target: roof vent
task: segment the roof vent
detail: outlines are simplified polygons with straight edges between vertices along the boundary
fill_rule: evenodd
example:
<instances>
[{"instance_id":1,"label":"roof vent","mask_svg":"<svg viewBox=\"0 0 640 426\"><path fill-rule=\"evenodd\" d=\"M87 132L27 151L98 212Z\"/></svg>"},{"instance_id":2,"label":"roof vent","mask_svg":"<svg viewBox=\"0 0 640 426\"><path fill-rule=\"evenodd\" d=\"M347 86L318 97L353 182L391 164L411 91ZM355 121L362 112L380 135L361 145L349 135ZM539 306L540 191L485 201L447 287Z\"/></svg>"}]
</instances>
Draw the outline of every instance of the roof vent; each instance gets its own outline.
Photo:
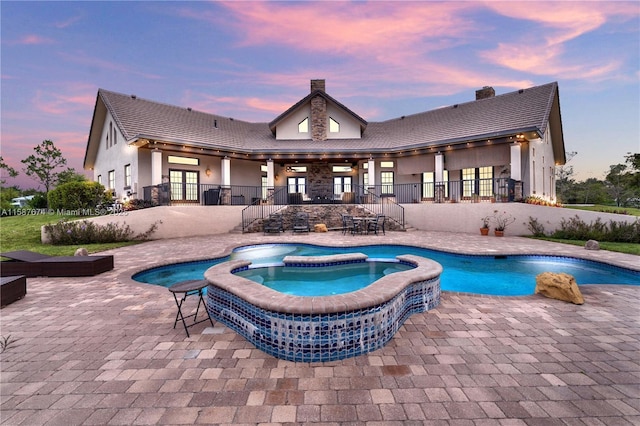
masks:
<instances>
[{"instance_id":1,"label":"roof vent","mask_svg":"<svg viewBox=\"0 0 640 426\"><path fill-rule=\"evenodd\" d=\"M454 109L458 108L458 104L456 104L454 105L453 106Z\"/></svg>"},{"instance_id":2,"label":"roof vent","mask_svg":"<svg viewBox=\"0 0 640 426\"><path fill-rule=\"evenodd\" d=\"M218 128L217 119L214 119L214 128Z\"/></svg>"},{"instance_id":3,"label":"roof vent","mask_svg":"<svg viewBox=\"0 0 640 426\"><path fill-rule=\"evenodd\" d=\"M192 108L191 107L187 107L187 110L191 112L192 110Z\"/></svg>"},{"instance_id":4,"label":"roof vent","mask_svg":"<svg viewBox=\"0 0 640 426\"><path fill-rule=\"evenodd\" d=\"M524 89L521 89L517 92L520 94L522 94L524 91Z\"/></svg>"},{"instance_id":5,"label":"roof vent","mask_svg":"<svg viewBox=\"0 0 640 426\"><path fill-rule=\"evenodd\" d=\"M135 94L131 94L131 98L133 99L137 99L137 96Z\"/></svg>"}]
</instances>

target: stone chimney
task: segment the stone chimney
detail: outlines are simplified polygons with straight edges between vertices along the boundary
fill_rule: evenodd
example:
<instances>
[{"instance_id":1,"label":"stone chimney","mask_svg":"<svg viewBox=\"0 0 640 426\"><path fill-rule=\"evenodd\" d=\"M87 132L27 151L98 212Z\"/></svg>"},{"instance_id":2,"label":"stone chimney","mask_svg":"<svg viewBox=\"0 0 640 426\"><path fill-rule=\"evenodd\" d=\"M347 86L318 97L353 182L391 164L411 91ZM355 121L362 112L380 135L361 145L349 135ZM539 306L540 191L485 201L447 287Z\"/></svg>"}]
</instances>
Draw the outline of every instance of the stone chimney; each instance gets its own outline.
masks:
<instances>
[{"instance_id":1,"label":"stone chimney","mask_svg":"<svg viewBox=\"0 0 640 426\"><path fill-rule=\"evenodd\" d=\"M495 97L495 91L492 87L488 86L484 86L482 89L476 90L475 95L476 93L476 100L478 100L488 98Z\"/></svg>"},{"instance_id":2,"label":"stone chimney","mask_svg":"<svg viewBox=\"0 0 640 426\"><path fill-rule=\"evenodd\" d=\"M325 80L323 79L310 80L311 92L318 90L325 92Z\"/></svg>"},{"instance_id":3,"label":"stone chimney","mask_svg":"<svg viewBox=\"0 0 640 426\"><path fill-rule=\"evenodd\" d=\"M328 122L326 98L320 95L317 95L312 98L310 103L311 115L310 122L311 120L311 138L315 141L327 140L327 128ZM325 79L320 80L311 80L311 92L318 91L325 92Z\"/></svg>"}]
</instances>

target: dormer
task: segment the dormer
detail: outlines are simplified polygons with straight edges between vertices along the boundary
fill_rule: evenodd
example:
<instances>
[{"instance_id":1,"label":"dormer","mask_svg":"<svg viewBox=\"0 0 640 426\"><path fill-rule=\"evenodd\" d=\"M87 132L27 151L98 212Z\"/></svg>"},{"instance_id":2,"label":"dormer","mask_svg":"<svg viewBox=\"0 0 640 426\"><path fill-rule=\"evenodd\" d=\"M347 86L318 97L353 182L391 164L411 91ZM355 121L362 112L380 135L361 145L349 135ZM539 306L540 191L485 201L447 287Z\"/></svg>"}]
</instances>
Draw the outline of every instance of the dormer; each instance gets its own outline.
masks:
<instances>
[{"instance_id":1,"label":"dormer","mask_svg":"<svg viewBox=\"0 0 640 426\"><path fill-rule=\"evenodd\" d=\"M310 94L291 107L269 124L270 129L275 136L277 140L310 140L319 141L331 139L359 139L366 128L367 122L342 104L327 94L325 90L325 80L311 80L311 89Z\"/></svg>"}]
</instances>

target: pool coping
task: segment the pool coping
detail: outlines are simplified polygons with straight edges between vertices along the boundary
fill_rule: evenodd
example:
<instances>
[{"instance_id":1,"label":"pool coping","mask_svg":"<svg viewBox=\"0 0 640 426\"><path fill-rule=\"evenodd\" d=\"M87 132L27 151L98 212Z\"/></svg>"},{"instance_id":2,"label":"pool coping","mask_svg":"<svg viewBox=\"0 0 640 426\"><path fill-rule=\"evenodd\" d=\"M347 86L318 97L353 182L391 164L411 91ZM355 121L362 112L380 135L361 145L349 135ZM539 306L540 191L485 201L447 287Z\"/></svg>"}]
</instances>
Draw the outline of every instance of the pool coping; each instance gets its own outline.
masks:
<instances>
[{"instance_id":1,"label":"pool coping","mask_svg":"<svg viewBox=\"0 0 640 426\"><path fill-rule=\"evenodd\" d=\"M323 296L297 296L284 294L232 273L232 271L250 266L252 261L244 260L230 260L211 267L205 271L204 277L208 282L229 292L262 309L277 312L295 314L316 314L337 313L365 309L390 301L399 293L414 282L428 281L438 278L443 270L442 266L433 260L413 255L401 255L396 257L399 261L413 264L417 267L410 270L398 272L382 277L370 285L354 292L337 295ZM321 259L328 256L316 256Z\"/></svg>"}]
</instances>

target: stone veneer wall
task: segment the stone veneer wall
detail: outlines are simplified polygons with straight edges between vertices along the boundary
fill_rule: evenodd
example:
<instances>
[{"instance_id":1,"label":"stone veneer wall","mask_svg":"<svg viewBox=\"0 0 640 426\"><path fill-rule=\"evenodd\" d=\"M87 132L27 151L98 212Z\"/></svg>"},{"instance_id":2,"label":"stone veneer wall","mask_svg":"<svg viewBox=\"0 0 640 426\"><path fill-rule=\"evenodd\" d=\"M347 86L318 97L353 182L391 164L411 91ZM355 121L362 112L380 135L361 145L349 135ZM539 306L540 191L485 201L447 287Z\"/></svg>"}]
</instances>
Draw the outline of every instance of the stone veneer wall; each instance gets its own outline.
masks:
<instances>
[{"instance_id":1,"label":"stone veneer wall","mask_svg":"<svg viewBox=\"0 0 640 426\"><path fill-rule=\"evenodd\" d=\"M326 99L321 96L315 96L311 101L311 138L315 141L322 141L327 139L327 110Z\"/></svg>"},{"instance_id":2,"label":"stone veneer wall","mask_svg":"<svg viewBox=\"0 0 640 426\"><path fill-rule=\"evenodd\" d=\"M291 231L296 213L301 212L306 212L309 216L309 223L312 231L315 224L325 224L329 230L342 230L342 214L363 217L369 216L374 217L374 214L355 204L306 204L304 205L291 205L279 211L283 219L283 225L285 232ZM387 218L385 222L385 231L402 231L401 225L391 221ZM262 232L262 221L256 221L246 232Z\"/></svg>"}]
</instances>

